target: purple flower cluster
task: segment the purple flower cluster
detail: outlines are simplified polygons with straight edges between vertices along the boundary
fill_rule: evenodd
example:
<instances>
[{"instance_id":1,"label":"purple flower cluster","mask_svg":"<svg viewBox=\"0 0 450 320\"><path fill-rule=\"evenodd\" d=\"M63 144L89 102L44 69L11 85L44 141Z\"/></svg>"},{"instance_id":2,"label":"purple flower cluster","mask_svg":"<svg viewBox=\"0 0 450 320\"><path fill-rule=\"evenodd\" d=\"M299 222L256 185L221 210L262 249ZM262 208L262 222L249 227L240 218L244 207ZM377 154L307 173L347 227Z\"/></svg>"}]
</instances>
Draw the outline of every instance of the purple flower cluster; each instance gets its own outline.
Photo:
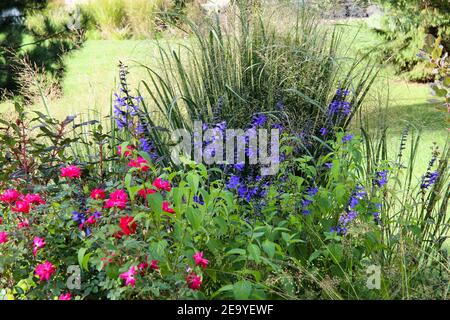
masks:
<instances>
[{"instance_id":1,"label":"purple flower cluster","mask_svg":"<svg viewBox=\"0 0 450 320\"><path fill-rule=\"evenodd\" d=\"M362 186L357 186L354 191L353 191L349 201L349 209L353 210L358 204L360 200L364 199L364 198L367 194L367 193Z\"/></svg>"},{"instance_id":2,"label":"purple flower cluster","mask_svg":"<svg viewBox=\"0 0 450 320\"><path fill-rule=\"evenodd\" d=\"M425 190L432 186L434 184L435 184L440 174L438 171L434 171L436 172L427 172L422 178L421 186L420 186L422 190Z\"/></svg>"},{"instance_id":3,"label":"purple flower cluster","mask_svg":"<svg viewBox=\"0 0 450 320\"><path fill-rule=\"evenodd\" d=\"M80 212L74 211L73 210L72 215L73 215L72 220L76 222L80 227L80 228L84 225L87 220L86 215ZM92 215L95 219L99 219L102 217L100 212L97 211L92 214ZM86 226L85 229L86 236L88 236L92 233L90 227Z\"/></svg>"},{"instance_id":4,"label":"purple flower cluster","mask_svg":"<svg viewBox=\"0 0 450 320\"><path fill-rule=\"evenodd\" d=\"M311 211L307 208L313 203L313 199L316 194L317 194L318 190L319 189L315 187L311 187L307 189L307 193L304 197L302 201L302 213L305 215L307 215L311 213Z\"/></svg>"},{"instance_id":5,"label":"purple flower cluster","mask_svg":"<svg viewBox=\"0 0 450 320\"><path fill-rule=\"evenodd\" d=\"M203 148L209 152L208 156L213 157L217 156L214 148L210 149L206 148L211 144L217 139L223 139L223 136L224 138L227 127L227 121L223 121L215 124L208 124L204 123L203 126L203 131L209 130L209 129L213 130L213 134L209 140L202 143ZM202 146L198 146L194 145L195 148L198 148Z\"/></svg>"},{"instance_id":6,"label":"purple flower cluster","mask_svg":"<svg viewBox=\"0 0 450 320\"><path fill-rule=\"evenodd\" d=\"M381 212L382 204L380 203L375 203L373 204L372 204L375 208L372 209L372 215L376 223L379 224L381 223Z\"/></svg>"},{"instance_id":7,"label":"purple flower cluster","mask_svg":"<svg viewBox=\"0 0 450 320\"><path fill-rule=\"evenodd\" d=\"M235 175L231 175L233 176L230 176L229 181L226 186L227 188L231 190L231 189L235 189L241 184L240 177Z\"/></svg>"},{"instance_id":8,"label":"purple flower cluster","mask_svg":"<svg viewBox=\"0 0 450 320\"><path fill-rule=\"evenodd\" d=\"M373 185L380 187L380 188L387 184L388 180L388 175L389 171L387 170L383 170L375 173L375 177L373 180Z\"/></svg>"},{"instance_id":9,"label":"purple flower cluster","mask_svg":"<svg viewBox=\"0 0 450 320\"><path fill-rule=\"evenodd\" d=\"M264 198L267 194L267 189L271 183L270 181L262 182L262 177L258 176L252 181L248 177L246 183L240 176L232 175L229 179L228 183L226 185L227 189L232 190L237 190L237 193L240 198L246 200L248 203L254 199Z\"/></svg>"},{"instance_id":10,"label":"purple flower cluster","mask_svg":"<svg viewBox=\"0 0 450 320\"><path fill-rule=\"evenodd\" d=\"M119 130L128 130L135 138L139 139L139 149L148 153L152 159L158 158L156 149L150 140L150 133L148 128L148 124L143 112L141 112L141 104L144 99L140 96L135 97L130 94L127 83L127 76L128 72L126 66L120 63L120 72L119 72L121 88L119 94L115 93L114 96L114 119Z\"/></svg>"},{"instance_id":11,"label":"purple flower cluster","mask_svg":"<svg viewBox=\"0 0 450 320\"><path fill-rule=\"evenodd\" d=\"M357 205L359 204L360 200L364 199L367 194L363 187L357 186L351 195L349 200L348 205L343 214L339 217L338 224L336 227L331 228L330 232L336 232L339 234L344 235L347 233L349 224L358 216L358 212L355 210Z\"/></svg>"},{"instance_id":12,"label":"purple flower cluster","mask_svg":"<svg viewBox=\"0 0 450 320\"><path fill-rule=\"evenodd\" d=\"M142 101L142 97L130 97L130 100L126 95L122 96L116 93L114 95L114 113L115 119L117 126L120 130L132 128L133 124L133 117L137 116L140 102ZM124 89L121 89L120 93L124 93Z\"/></svg>"},{"instance_id":13,"label":"purple flower cluster","mask_svg":"<svg viewBox=\"0 0 450 320\"><path fill-rule=\"evenodd\" d=\"M267 120L267 116L264 115L264 114L254 115L252 122L251 123L251 127L255 128L256 127L263 127Z\"/></svg>"},{"instance_id":14,"label":"purple flower cluster","mask_svg":"<svg viewBox=\"0 0 450 320\"><path fill-rule=\"evenodd\" d=\"M346 101L345 102L346 97L350 94L349 90L345 89L337 89L336 94L334 99L330 104L328 108L328 116L331 117L336 115L340 116L343 115L347 116L350 115L351 111L351 107L350 102Z\"/></svg>"},{"instance_id":15,"label":"purple flower cluster","mask_svg":"<svg viewBox=\"0 0 450 320\"><path fill-rule=\"evenodd\" d=\"M351 109L350 102L345 101L333 100L330 104L328 110L328 116L340 115L344 115L346 116L350 115L351 111Z\"/></svg>"},{"instance_id":16,"label":"purple flower cluster","mask_svg":"<svg viewBox=\"0 0 450 320\"><path fill-rule=\"evenodd\" d=\"M345 144L351 141L354 135L352 134L347 134L349 135L344 135L341 140L343 144Z\"/></svg>"},{"instance_id":17,"label":"purple flower cluster","mask_svg":"<svg viewBox=\"0 0 450 320\"><path fill-rule=\"evenodd\" d=\"M325 126L324 126L319 130L320 136L325 136L332 133L334 127L339 125L343 120L351 114L352 110L350 102L345 101L346 97L350 94L349 90L345 89L337 89L335 96L332 102L329 104L326 116Z\"/></svg>"},{"instance_id":18,"label":"purple flower cluster","mask_svg":"<svg viewBox=\"0 0 450 320\"><path fill-rule=\"evenodd\" d=\"M204 202L201 196L194 195L193 200L196 203L202 205L204 205Z\"/></svg>"}]
</instances>

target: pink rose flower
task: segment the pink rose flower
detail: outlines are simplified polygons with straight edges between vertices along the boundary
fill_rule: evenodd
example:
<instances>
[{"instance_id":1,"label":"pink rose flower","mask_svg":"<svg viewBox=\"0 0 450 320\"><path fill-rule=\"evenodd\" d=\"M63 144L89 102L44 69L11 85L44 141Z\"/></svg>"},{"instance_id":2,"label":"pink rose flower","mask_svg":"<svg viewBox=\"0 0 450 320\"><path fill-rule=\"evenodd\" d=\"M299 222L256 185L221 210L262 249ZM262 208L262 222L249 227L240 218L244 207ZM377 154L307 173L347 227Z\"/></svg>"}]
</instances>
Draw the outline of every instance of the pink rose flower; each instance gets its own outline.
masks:
<instances>
[{"instance_id":1,"label":"pink rose flower","mask_svg":"<svg viewBox=\"0 0 450 320\"><path fill-rule=\"evenodd\" d=\"M24 219L26 220L21 220L18 225L18 229L21 229L29 227L29 223L28 219Z\"/></svg>"},{"instance_id":2,"label":"pink rose flower","mask_svg":"<svg viewBox=\"0 0 450 320\"><path fill-rule=\"evenodd\" d=\"M162 210L168 213L171 213L172 214L176 212L171 208L168 207L170 206L169 202L165 201L162 204Z\"/></svg>"},{"instance_id":3,"label":"pink rose flower","mask_svg":"<svg viewBox=\"0 0 450 320\"><path fill-rule=\"evenodd\" d=\"M104 190L102 189L93 189L91 192L90 197L93 199L98 200L102 200L106 198L106 194Z\"/></svg>"},{"instance_id":4,"label":"pink rose flower","mask_svg":"<svg viewBox=\"0 0 450 320\"><path fill-rule=\"evenodd\" d=\"M124 156L127 157L131 156L134 149L134 147L132 146L127 146L127 148L128 150L124 152ZM119 144L118 149L118 155L122 156L122 148Z\"/></svg>"},{"instance_id":5,"label":"pink rose flower","mask_svg":"<svg viewBox=\"0 0 450 320\"><path fill-rule=\"evenodd\" d=\"M121 209L125 208L127 204L128 198L127 194L122 190L116 190L110 194L110 196L106 203L105 208L109 208L116 207Z\"/></svg>"},{"instance_id":6,"label":"pink rose flower","mask_svg":"<svg viewBox=\"0 0 450 320\"><path fill-rule=\"evenodd\" d=\"M17 190L11 189L9 189L0 195L0 201L4 202L9 203L16 201L20 196L21 195Z\"/></svg>"},{"instance_id":7,"label":"pink rose flower","mask_svg":"<svg viewBox=\"0 0 450 320\"><path fill-rule=\"evenodd\" d=\"M133 267L132 265L128 271L121 274L120 273L120 278L124 280L125 280L125 286L131 285L133 288L135 285L135 280L134 276L136 272L134 265Z\"/></svg>"},{"instance_id":8,"label":"pink rose flower","mask_svg":"<svg viewBox=\"0 0 450 320\"><path fill-rule=\"evenodd\" d=\"M65 300L65 301L73 299L72 298L71 293L67 293L65 294L61 294L58 299L59 300Z\"/></svg>"},{"instance_id":9,"label":"pink rose flower","mask_svg":"<svg viewBox=\"0 0 450 320\"><path fill-rule=\"evenodd\" d=\"M150 168L148 164L147 160L146 160L140 156L138 156L136 160L133 159L129 161L128 166L131 167L135 167L140 169L145 172Z\"/></svg>"},{"instance_id":10,"label":"pink rose flower","mask_svg":"<svg viewBox=\"0 0 450 320\"><path fill-rule=\"evenodd\" d=\"M32 204L39 205L47 203L41 198L42 197L38 194L28 194L22 197L23 202L24 201L26 201Z\"/></svg>"},{"instance_id":11,"label":"pink rose flower","mask_svg":"<svg viewBox=\"0 0 450 320\"><path fill-rule=\"evenodd\" d=\"M200 276L193 272L191 272L191 273L187 275L186 280L187 283L189 288L193 290L199 290L202 284L202 280Z\"/></svg>"},{"instance_id":12,"label":"pink rose flower","mask_svg":"<svg viewBox=\"0 0 450 320\"><path fill-rule=\"evenodd\" d=\"M159 266L156 264L160 261L156 260L152 260L150 267L150 268L155 270L159 269Z\"/></svg>"},{"instance_id":13,"label":"pink rose flower","mask_svg":"<svg viewBox=\"0 0 450 320\"><path fill-rule=\"evenodd\" d=\"M48 281L52 275L52 274L56 272L56 269L54 265L48 261L45 261L44 263L37 265L35 269L35 273L39 276L41 282L46 281Z\"/></svg>"},{"instance_id":14,"label":"pink rose flower","mask_svg":"<svg viewBox=\"0 0 450 320\"><path fill-rule=\"evenodd\" d=\"M33 243L33 254L35 257L38 251L38 250L44 247L45 247L46 243L44 238L35 237Z\"/></svg>"},{"instance_id":15,"label":"pink rose flower","mask_svg":"<svg viewBox=\"0 0 450 320\"><path fill-rule=\"evenodd\" d=\"M202 267L202 268L206 268L209 262L209 260L203 258L203 252L198 252L193 255L193 259L195 260L196 265L198 265Z\"/></svg>"},{"instance_id":16,"label":"pink rose flower","mask_svg":"<svg viewBox=\"0 0 450 320\"><path fill-rule=\"evenodd\" d=\"M30 210L30 203L27 201L23 200L19 200L19 202L18 200L13 208L12 206L12 211L17 212L25 213L28 214Z\"/></svg>"},{"instance_id":17,"label":"pink rose flower","mask_svg":"<svg viewBox=\"0 0 450 320\"><path fill-rule=\"evenodd\" d=\"M140 189L137 193L137 195L145 199L146 199L146 198L148 194L152 194L156 193L156 190L152 189L148 189L142 188L144 189Z\"/></svg>"},{"instance_id":18,"label":"pink rose flower","mask_svg":"<svg viewBox=\"0 0 450 320\"><path fill-rule=\"evenodd\" d=\"M71 165L64 168L61 168L61 177L66 177L71 179L76 178L80 178L81 174L81 169L78 167L74 165Z\"/></svg>"},{"instance_id":19,"label":"pink rose flower","mask_svg":"<svg viewBox=\"0 0 450 320\"><path fill-rule=\"evenodd\" d=\"M0 244L8 242L8 234L5 232L0 232Z\"/></svg>"},{"instance_id":20,"label":"pink rose flower","mask_svg":"<svg viewBox=\"0 0 450 320\"><path fill-rule=\"evenodd\" d=\"M158 189L168 191L172 190L169 182L161 179L160 178L156 178L153 183L153 186L157 188Z\"/></svg>"}]
</instances>

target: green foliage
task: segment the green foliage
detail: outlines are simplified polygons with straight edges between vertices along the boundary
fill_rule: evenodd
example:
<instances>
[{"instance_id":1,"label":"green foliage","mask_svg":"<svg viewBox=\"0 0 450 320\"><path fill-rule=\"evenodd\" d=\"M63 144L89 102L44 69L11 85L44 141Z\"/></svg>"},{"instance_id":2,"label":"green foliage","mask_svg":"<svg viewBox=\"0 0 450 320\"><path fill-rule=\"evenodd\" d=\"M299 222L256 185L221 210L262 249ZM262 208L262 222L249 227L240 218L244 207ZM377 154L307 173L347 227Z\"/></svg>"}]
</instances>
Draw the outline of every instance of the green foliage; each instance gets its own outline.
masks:
<instances>
[{"instance_id":1,"label":"green foliage","mask_svg":"<svg viewBox=\"0 0 450 320\"><path fill-rule=\"evenodd\" d=\"M417 57L417 52L426 45L426 38L429 34L435 37L441 37L443 46L448 50L450 49L450 19L448 13L450 9L450 4L446 1L437 0L423 1L408 0L400 1L382 0L378 2L384 6L385 13L381 19L380 25L376 31L387 41L380 48L381 52L377 53L384 61L387 60L393 63L399 73L404 73L408 79L418 81L426 81L430 79L430 68Z\"/></svg>"}]
</instances>

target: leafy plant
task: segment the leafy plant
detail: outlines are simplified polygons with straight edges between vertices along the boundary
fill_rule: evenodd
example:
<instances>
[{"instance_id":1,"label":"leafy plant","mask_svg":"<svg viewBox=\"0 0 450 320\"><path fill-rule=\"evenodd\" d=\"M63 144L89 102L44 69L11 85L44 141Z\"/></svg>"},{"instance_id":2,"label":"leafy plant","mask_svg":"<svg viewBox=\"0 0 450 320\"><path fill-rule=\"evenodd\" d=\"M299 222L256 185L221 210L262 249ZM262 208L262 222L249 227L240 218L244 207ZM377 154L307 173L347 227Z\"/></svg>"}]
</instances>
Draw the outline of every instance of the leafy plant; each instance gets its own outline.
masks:
<instances>
[{"instance_id":1,"label":"leafy plant","mask_svg":"<svg viewBox=\"0 0 450 320\"><path fill-rule=\"evenodd\" d=\"M398 1L390 0L380 0L379 3L384 6L385 13L381 21L381 28L375 30L387 41L378 48L381 49L381 56L383 61L388 60L392 62L398 72L404 74L409 80L422 81L430 80L430 68L418 58L416 54L419 49L423 48L426 43L427 36L441 37L443 46L446 50L450 49L450 35L448 11L450 9L448 1L434 0L421 1L407 0Z\"/></svg>"}]
</instances>

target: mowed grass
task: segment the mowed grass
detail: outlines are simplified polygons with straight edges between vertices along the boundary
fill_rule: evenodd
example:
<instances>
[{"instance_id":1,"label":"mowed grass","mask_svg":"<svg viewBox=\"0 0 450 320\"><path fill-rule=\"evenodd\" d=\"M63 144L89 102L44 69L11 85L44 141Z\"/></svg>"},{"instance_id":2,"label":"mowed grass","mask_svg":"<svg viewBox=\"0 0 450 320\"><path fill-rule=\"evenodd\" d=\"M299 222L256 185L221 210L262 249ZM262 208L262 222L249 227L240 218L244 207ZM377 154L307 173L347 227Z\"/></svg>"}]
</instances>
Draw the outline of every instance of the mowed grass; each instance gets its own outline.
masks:
<instances>
[{"instance_id":1,"label":"mowed grass","mask_svg":"<svg viewBox=\"0 0 450 320\"><path fill-rule=\"evenodd\" d=\"M86 42L82 49L66 57L66 73L62 86L62 97L55 101L50 102L50 109L51 113L61 118L69 114L84 114L97 112L104 116L109 114L112 94L118 90L119 76L119 70L118 65L120 61L129 67L129 73L128 80L130 89L137 88L138 82L148 76L144 68L140 67L137 62L147 65L154 63L157 53L157 46L155 41L149 40L143 40L139 41L129 40L116 41L112 40L91 40Z\"/></svg>"}]
</instances>

